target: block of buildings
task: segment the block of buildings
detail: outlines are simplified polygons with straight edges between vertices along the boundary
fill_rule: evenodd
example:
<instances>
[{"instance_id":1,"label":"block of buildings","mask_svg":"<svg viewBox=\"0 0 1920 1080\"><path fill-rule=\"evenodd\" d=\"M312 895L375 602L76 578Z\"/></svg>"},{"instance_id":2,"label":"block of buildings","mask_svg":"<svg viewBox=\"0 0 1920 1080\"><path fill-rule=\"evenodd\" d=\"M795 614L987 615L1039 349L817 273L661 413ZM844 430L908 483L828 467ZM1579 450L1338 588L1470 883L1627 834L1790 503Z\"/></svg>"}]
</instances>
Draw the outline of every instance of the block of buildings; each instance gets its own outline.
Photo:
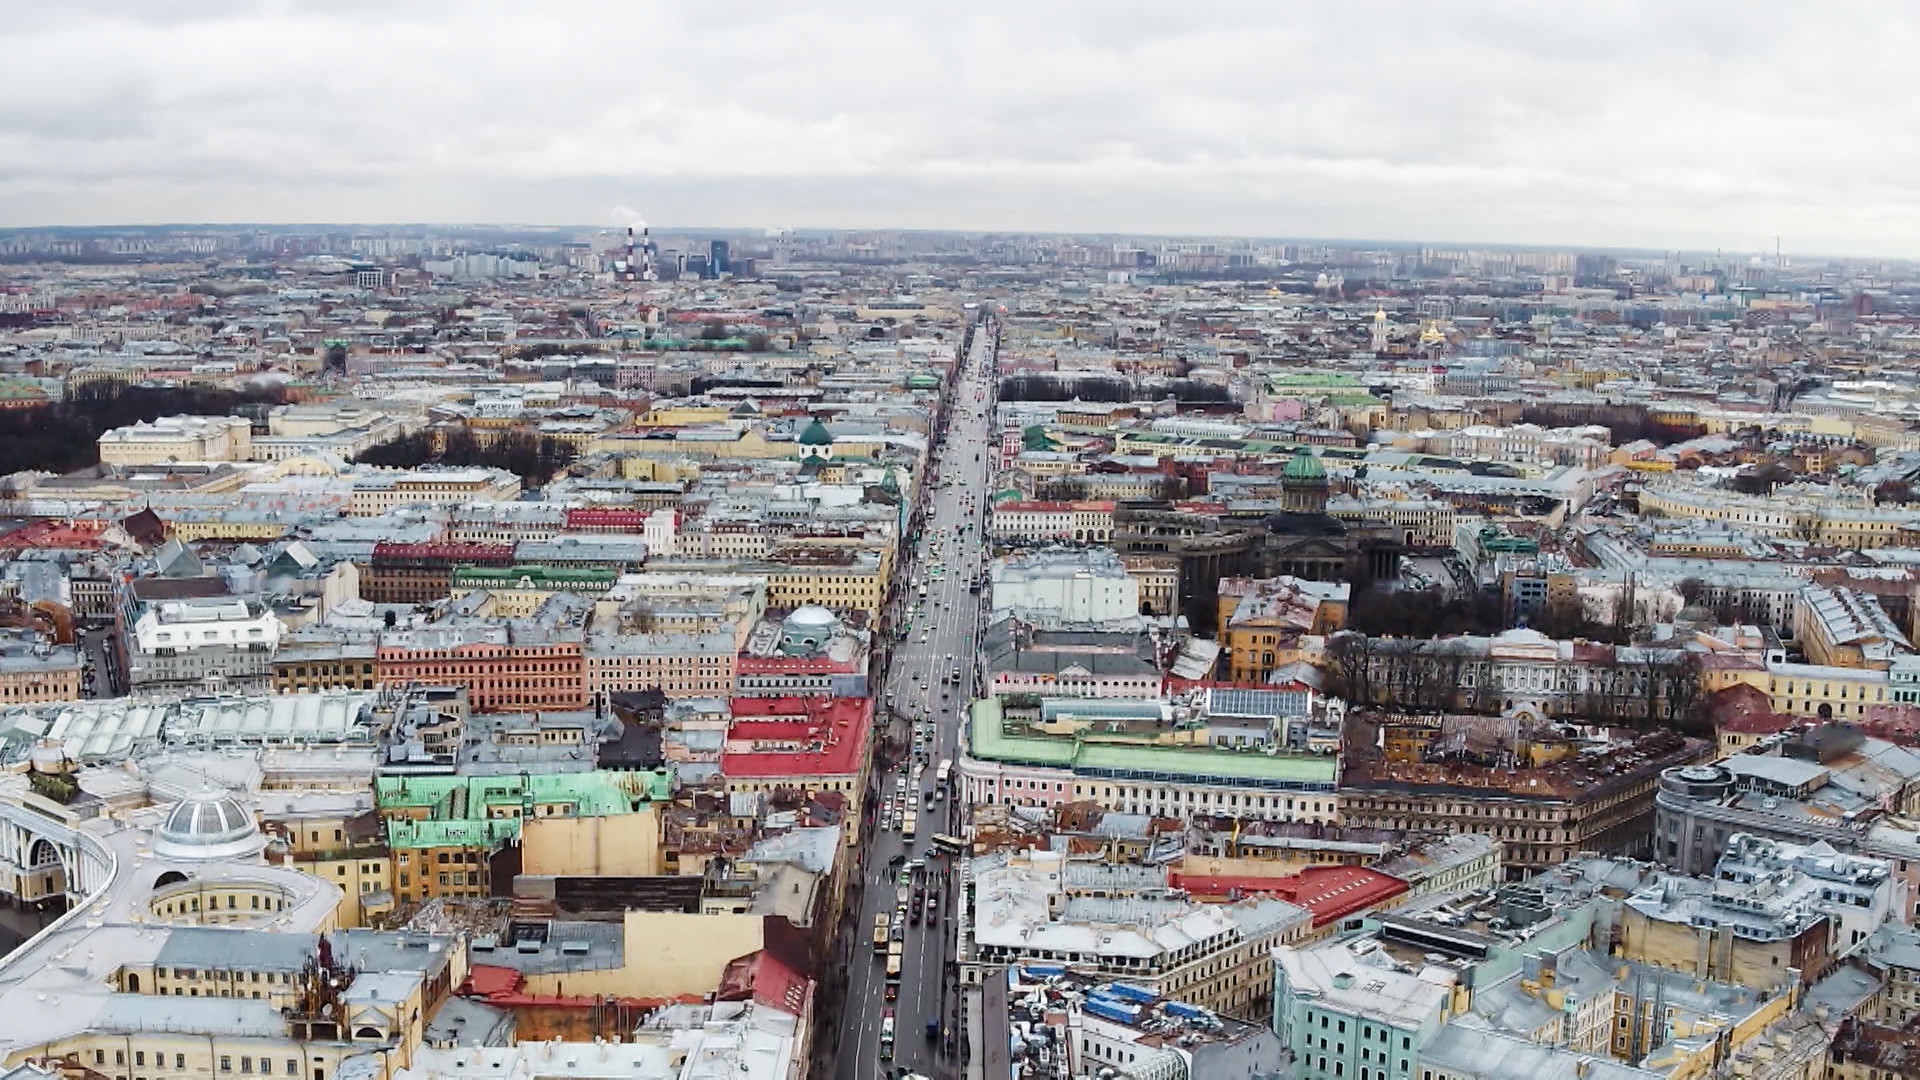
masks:
<instances>
[{"instance_id":1,"label":"block of buildings","mask_svg":"<svg viewBox=\"0 0 1920 1080\"><path fill-rule=\"evenodd\" d=\"M1665 770L1700 764L1712 758L1712 744L1666 731L1634 732L1623 730L1589 741L1569 740L1549 727L1509 718L1470 717L1385 719L1349 712L1341 782L1341 820L1346 824L1382 828L1493 832L1503 843L1502 862L1510 878L1522 877L1584 851L1649 856L1656 791Z\"/></svg>"},{"instance_id":2,"label":"block of buildings","mask_svg":"<svg viewBox=\"0 0 1920 1080\"><path fill-rule=\"evenodd\" d=\"M1155 700L1041 699L1036 708L1009 711L1006 699L995 697L974 702L968 722L968 737L955 766L959 794L970 804L1044 806L1086 801L1117 812L1184 818L1196 815L1221 815L1253 819L1333 822L1339 818L1338 756L1304 751L1214 746L1203 729L1178 730L1167 706Z\"/></svg>"},{"instance_id":3,"label":"block of buildings","mask_svg":"<svg viewBox=\"0 0 1920 1080\"><path fill-rule=\"evenodd\" d=\"M1229 904L1202 904L1180 898L1150 898L1114 877L1126 868L1083 867L1057 853L1033 851L976 859L969 873L973 897L971 920L963 929L957 956L962 982L977 983L1012 963L1059 963L1100 978L1124 980L1160 997L1173 996L1230 1016L1262 1016L1272 992L1274 949L1305 934L1310 917L1303 910L1279 900L1255 899Z\"/></svg>"}]
</instances>

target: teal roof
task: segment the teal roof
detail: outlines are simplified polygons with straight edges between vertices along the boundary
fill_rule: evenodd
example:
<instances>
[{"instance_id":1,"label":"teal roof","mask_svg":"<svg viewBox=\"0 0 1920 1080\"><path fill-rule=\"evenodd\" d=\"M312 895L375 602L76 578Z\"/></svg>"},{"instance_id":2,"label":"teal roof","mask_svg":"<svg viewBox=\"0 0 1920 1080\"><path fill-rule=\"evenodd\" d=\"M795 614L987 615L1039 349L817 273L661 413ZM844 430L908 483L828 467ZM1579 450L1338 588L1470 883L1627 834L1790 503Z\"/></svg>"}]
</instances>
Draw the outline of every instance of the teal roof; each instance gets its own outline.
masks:
<instances>
[{"instance_id":1,"label":"teal roof","mask_svg":"<svg viewBox=\"0 0 1920 1080\"><path fill-rule=\"evenodd\" d=\"M831 434L820 420L816 418L798 437L798 443L805 445L828 445L832 443L833 439Z\"/></svg>"},{"instance_id":2,"label":"teal roof","mask_svg":"<svg viewBox=\"0 0 1920 1080\"><path fill-rule=\"evenodd\" d=\"M1337 777L1337 760L1331 755L1284 753L1268 756L1264 753L1215 749L1209 746L1164 746L1112 736L1086 737L1085 732L1071 737L1008 731L998 697L977 700L971 711L969 753L977 759L1010 763L1063 768L1088 775L1195 782L1219 780L1256 787L1296 790L1333 791Z\"/></svg>"},{"instance_id":3,"label":"teal roof","mask_svg":"<svg viewBox=\"0 0 1920 1080\"><path fill-rule=\"evenodd\" d=\"M1299 446L1283 471L1283 478L1289 480L1306 480L1315 481L1324 480L1326 476L1325 470L1315 455L1304 446Z\"/></svg>"},{"instance_id":4,"label":"teal roof","mask_svg":"<svg viewBox=\"0 0 1920 1080\"><path fill-rule=\"evenodd\" d=\"M599 816L633 812L640 801L665 801L672 793L672 777L669 771L637 772L599 770L581 773L480 776L382 776L375 779L374 790L379 808L429 808L434 820L445 822L485 820L490 808L537 803L570 803L573 816Z\"/></svg>"},{"instance_id":5,"label":"teal roof","mask_svg":"<svg viewBox=\"0 0 1920 1080\"><path fill-rule=\"evenodd\" d=\"M510 842L520 835L520 819L516 817L487 819L466 819L451 821L417 821L396 819L387 821L388 843L391 848L494 847Z\"/></svg>"}]
</instances>

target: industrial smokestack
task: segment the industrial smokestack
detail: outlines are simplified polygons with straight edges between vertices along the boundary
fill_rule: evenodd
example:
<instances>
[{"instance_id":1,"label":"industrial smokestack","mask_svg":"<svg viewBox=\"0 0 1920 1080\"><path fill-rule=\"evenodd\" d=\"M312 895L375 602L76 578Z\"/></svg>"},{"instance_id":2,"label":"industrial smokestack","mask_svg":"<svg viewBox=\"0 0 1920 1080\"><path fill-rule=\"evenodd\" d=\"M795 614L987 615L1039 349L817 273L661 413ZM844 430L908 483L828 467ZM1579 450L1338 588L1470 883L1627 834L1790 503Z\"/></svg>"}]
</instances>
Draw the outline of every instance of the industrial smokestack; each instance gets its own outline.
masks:
<instances>
[{"instance_id":1,"label":"industrial smokestack","mask_svg":"<svg viewBox=\"0 0 1920 1080\"><path fill-rule=\"evenodd\" d=\"M625 270L630 275L634 273L636 268L634 231L631 224L627 228L626 261Z\"/></svg>"}]
</instances>

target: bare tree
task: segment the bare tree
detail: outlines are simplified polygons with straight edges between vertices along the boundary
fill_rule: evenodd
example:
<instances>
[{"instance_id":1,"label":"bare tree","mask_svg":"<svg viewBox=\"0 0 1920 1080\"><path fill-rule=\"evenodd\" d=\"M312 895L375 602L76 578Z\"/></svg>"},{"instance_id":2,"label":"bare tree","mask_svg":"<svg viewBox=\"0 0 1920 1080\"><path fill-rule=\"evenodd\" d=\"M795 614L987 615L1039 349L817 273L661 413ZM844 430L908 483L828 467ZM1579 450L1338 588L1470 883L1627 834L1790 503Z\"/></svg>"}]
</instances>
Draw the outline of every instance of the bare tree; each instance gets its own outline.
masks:
<instances>
[{"instance_id":1,"label":"bare tree","mask_svg":"<svg viewBox=\"0 0 1920 1080\"><path fill-rule=\"evenodd\" d=\"M1373 667L1376 659L1375 639L1363 634L1348 632L1335 635L1328 647L1330 687L1336 695L1352 704L1376 704Z\"/></svg>"}]
</instances>

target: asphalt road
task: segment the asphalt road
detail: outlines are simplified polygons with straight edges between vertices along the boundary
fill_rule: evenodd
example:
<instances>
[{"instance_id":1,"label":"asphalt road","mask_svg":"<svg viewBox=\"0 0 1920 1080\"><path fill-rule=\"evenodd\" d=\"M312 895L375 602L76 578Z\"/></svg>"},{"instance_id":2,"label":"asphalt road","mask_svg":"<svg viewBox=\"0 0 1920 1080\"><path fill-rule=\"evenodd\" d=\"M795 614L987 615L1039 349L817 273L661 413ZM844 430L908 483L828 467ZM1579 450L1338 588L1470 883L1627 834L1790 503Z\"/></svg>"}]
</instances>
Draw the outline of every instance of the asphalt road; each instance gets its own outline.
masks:
<instances>
[{"instance_id":1,"label":"asphalt road","mask_svg":"<svg viewBox=\"0 0 1920 1080\"><path fill-rule=\"evenodd\" d=\"M939 762L956 759L962 718L973 694L981 596L968 591L984 568L984 516L991 466L986 415L991 409L991 339L983 325L961 376L946 437L939 451L940 480L952 483L927 493L929 514L912 550L912 564L896 573L928 585L928 598L919 600L917 588L902 589L901 614L912 620L907 638L895 644L884 687L907 734L925 717L934 728L920 785L908 791L919 812L915 838L904 843L897 829L879 828L903 770L875 771L882 808L866 833L860 907L842 954L849 966L846 1002L840 1016L833 1076L849 1080L891 1076L901 1067L936 1078L958 1069L958 1057L926 1036L926 1019L936 1015L948 1031L958 1031L956 980L947 976L955 898L951 860L931 853L929 837L937 833L958 834L957 809L950 795L927 806ZM895 856L926 859L929 865L915 881L941 893L938 924L906 924L898 1001L885 1001L885 957L871 951L875 915L895 912L900 867L890 864ZM879 1057L882 1016L887 1007L895 1011L895 1054L890 1062ZM941 681L956 661L962 674L959 686ZM941 581L931 581L928 568L937 561L946 565ZM957 531L963 520L974 527L964 538Z\"/></svg>"}]
</instances>

